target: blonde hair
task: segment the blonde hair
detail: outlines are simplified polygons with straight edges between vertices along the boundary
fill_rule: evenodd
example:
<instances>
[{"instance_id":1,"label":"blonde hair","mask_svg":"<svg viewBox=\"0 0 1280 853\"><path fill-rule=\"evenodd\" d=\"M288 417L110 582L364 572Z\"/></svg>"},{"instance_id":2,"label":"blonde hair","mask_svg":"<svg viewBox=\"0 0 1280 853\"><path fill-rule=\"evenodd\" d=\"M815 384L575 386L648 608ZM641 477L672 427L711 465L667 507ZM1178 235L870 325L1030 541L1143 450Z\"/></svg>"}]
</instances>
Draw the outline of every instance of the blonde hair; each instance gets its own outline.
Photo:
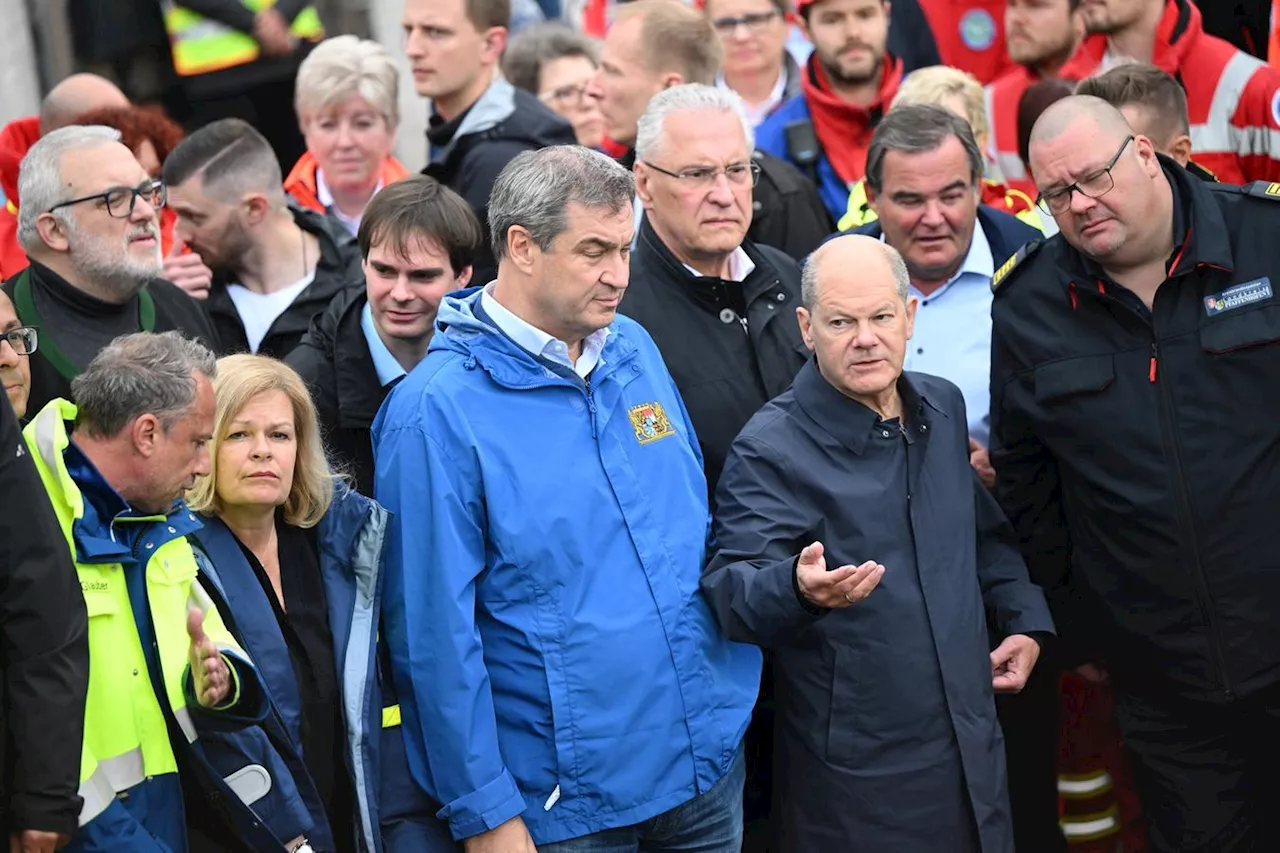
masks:
<instances>
[{"instance_id":1,"label":"blonde hair","mask_svg":"<svg viewBox=\"0 0 1280 853\"><path fill-rule=\"evenodd\" d=\"M915 70L904 79L889 108L910 104L933 104L946 107L945 100L958 96L963 99L965 106L965 116L975 136L989 136L988 120L984 102L984 91L980 82L969 73L952 67L938 65Z\"/></svg>"},{"instance_id":2,"label":"blonde hair","mask_svg":"<svg viewBox=\"0 0 1280 853\"><path fill-rule=\"evenodd\" d=\"M398 94L399 70L391 54L379 43L352 35L343 35L324 40L313 49L299 66L296 81L295 108L300 122L304 124L311 118L337 106L353 97L360 97L384 117L391 129L398 125Z\"/></svg>"},{"instance_id":3,"label":"blonde hair","mask_svg":"<svg viewBox=\"0 0 1280 853\"><path fill-rule=\"evenodd\" d=\"M213 383L216 400L215 428L210 448L210 474L198 478L187 498L187 504L193 510L206 515L217 515L223 507L216 490L220 441L229 425L253 398L270 391L282 391L289 400L293 411L297 450L294 476L284 508L284 519L287 524L303 528L313 527L324 517L332 503L336 478L326 459L315 406L305 383L293 369L279 360L262 355L236 354L218 359L216 378Z\"/></svg>"}]
</instances>

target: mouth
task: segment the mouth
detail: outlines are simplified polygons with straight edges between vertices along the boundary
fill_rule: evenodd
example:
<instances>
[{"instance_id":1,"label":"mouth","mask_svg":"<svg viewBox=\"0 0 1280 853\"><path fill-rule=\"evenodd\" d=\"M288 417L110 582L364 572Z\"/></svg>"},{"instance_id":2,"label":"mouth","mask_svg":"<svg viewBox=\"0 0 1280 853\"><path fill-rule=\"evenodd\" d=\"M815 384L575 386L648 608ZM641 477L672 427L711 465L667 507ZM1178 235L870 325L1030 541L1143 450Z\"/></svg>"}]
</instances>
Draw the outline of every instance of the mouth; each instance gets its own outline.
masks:
<instances>
[{"instance_id":1,"label":"mouth","mask_svg":"<svg viewBox=\"0 0 1280 853\"><path fill-rule=\"evenodd\" d=\"M413 322L419 319L423 316L420 312L403 312L391 310L386 312L385 316L388 320L399 323L408 323Z\"/></svg>"},{"instance_id":2,"label":"mouth","mask_svg":"<svg viewBox=\"0 0 1280 853\"><path fill-rule=\"evenodd\" d=\"M147 233L146 235L138 235L130 238L129 243L132 245L137 245L152 246L156 245L157 241L156 237Z\"/></svg>"},{"instance_id":3,"label":"mouth","mask_svg":"<svg viewBox=\"0 0 1280 853\"><path fill-rule=\"evenodd\" d=\"M1087 235L1095 233L1103 226L1104 226L1111 220L1107 219L1100 219L1088 223L1081 227L1080 232L1083 235Z\"/></svg>"},{"instance_id":4,"label":"mouth","mask_svg":"<svg viewBox=\"0 0 1280 853\"><path fill-rule=\"evenodd\" d=\"M269 472L260 472L249 475L248 479L278 480L278 476Z\"/></svg>"}]
</instances>

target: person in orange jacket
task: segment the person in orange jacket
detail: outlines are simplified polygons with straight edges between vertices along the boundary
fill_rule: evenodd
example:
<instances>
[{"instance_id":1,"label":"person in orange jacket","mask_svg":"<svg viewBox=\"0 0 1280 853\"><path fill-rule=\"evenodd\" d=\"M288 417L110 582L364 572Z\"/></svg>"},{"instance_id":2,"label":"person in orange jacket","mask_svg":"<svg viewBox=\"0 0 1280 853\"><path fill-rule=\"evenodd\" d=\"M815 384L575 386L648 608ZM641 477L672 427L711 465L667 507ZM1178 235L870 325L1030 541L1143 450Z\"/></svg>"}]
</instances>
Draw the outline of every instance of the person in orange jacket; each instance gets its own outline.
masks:
<instances>
[{"instance_id":1,"label":"person in orange jacket","mask_svg":"<svg viewBox=\"0 0 1280 853\"><path fill-rule=\"evenodd\" d=\"M129 106L129 100L118 87L104 78L91 74L74 74L56 85L43 100L40 115L21 118L13 121L0 130L0 187L3 191L3 208L0 212L0 281L9 279L28 265L27 258L16 238L19 198L18 181L19 165L29 149L41 136L53 130L75 123L78 116L93 109L112 106Z\"/></svg>"},{"instance_id":2,"label":"person in orange jacket","mask_svg":"<svg viewBox=\"0 0 1280 853\"><path fill-rule=\"evenodd\" d=\"M331 214L354 235L365 207L379 188L407 177L409 172L392 154L398 122L398 91L399 69L388 51L378 43L346 34L325 40L314 49L300 65L296 83L296 107L307 150L285 179L284 189L294 202L313 211Z\"/></svg>"},{"instance_id":3,"label":"person in orange jacket","mask_svg":"<svg viewBox=\"0 0 1280 853\"><path fill-rule=\"evenodd\" d=\"M1018 106L1024 92L1036 81L1053 77L1077 50L1086 35L1081 0L1007 0L1004 10L1004 23L1008 56L1014 65L985 88L985 103L990 131L988 155L1009 185L1034 198L1035 188L1019 153L1017 119Z\"/></svg>"},{"instance_id":4,"label":"person in orange jacket","mask_svg":"<svg viewBox=\"0 0 1280 853\"><path fill-rule=\"evenodd\" d=\"M1240 184L1256 180L1280 181L1280 143L1273 143L1272 138L1280 139L1280 71L1204 31L1199 9L1189 0L1091 0L1084 10L1086 24L1091 34L1071 61L1061 68L1060 77L1082 80L1129 61L1150 62L1179 80L1186 91L1192 143L1199 163L1227 183Z\"/></svg>"}]
</instances>

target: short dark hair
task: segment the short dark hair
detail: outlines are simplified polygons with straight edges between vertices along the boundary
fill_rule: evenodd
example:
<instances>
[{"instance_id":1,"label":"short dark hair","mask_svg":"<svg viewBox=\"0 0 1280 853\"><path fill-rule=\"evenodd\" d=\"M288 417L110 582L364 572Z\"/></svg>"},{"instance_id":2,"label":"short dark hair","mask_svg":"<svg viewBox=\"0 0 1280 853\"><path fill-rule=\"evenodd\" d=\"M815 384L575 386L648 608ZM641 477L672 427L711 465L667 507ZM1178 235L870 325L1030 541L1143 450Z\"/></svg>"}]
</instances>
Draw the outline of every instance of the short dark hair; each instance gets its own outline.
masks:
<instances>
[{"instance_id":1,"label":"short dark hair","mask_svg":"<svg viewBox=\"0 0 1280 853\"><path fill-rule=\"evenodd\" d=\"M633 17L641 17L641 45L646 69L652 72L675 72L680 74L684 83L699 83L713 86L722 61L722 49L720 41L710 21L703 13L679 0L635 0L619 7L616 22Z\"/></svg>"},{"instance_id":2,"label":"short dark hair","mask_svg":"<svg viewBox=\"0 0 1280 853\"><path fill-rule=\"evenodd\" d=\"M174 148L163 164L163 181L170 186L179 186L198 174L203 177L205 193L217 190L232 192L259 191L283 199L283 177L278 159L267 139L250 124L240 119L230 118L213 122L194 132Z\"/></svg>"},{"instance_id":3,"label":"short dark hair","mask_svg":"<svg viewBox=\"0 0 1280 853\"><path fill-rule=\"evenodd\" d=\"M435 243L447 254L455 275L473 263L484 238L478 218L469 204L459 195L433 178L423 175L414 175L389 185L377 192L364 210L357 233L357 242L363 258L367 259L373 246L390 243L401 257L407 256L416 240L427 239Z\"/></svg>"},{"instance_id":4,"label":"short dark hair","mask_svg":"<svg viewBox=\"0 0 1280 853\"><path fill-rule=\"evenodd\" d=\"M951 137L958 138L968 156L972 183L977 188L983 174L985 158L978 146L968 121L950 110L935 104L901 104L886 113L874 132L867 155L865 175L867 186L878 193L883 189L884 159L890 151L921 153L935 150Z\"/></svg>"},{"instance_id":5,"label":"short dark hair","mask_svg":"<svg viewBox=\"0 0 1280 853\"><path fill-rule=\"evenodd\" d=\"M810 2L805 2L802 0L799 4L799 15L808 26L812 10L817 4L818 0L810 0ZM888 0L881 0L881 4L883 7ZM1073 0L1078 3L1083 0Z\"/></svg>"},{"instance_id":6,"label":"short dark hair","mask_svg":"<svg viewBox=\"0 0 1280 853\"><path fill-rule=\"evenodd\" d=\"M511 14L511 0L465 0L465 13L467 18L476 29L481 32L496 27L508 28L510 24Z\"/></svg>"},{"instance_id":7,"label":"short dark hair","mask_svg":"<svg viewBox=\"0 0 1280 853\"><path fill-rule=\"evenodd\" d=\"M1102 74L1082 81L1076 86L1075 94L1100 98L1118 109L1129 105L1138 106L1150 112L1163 138L1156 141L1161 145L1171 141L1175 135L1190 133L1186 93L1182 86L1174 77L1153 65L1142 63L1131 63L1118 66Z\"/></svg>"},{"instance_id":8,"label":"short dark hair","mask_svg":"<svg viewBox=\"0 0 1280 853\"><path fill-rule=\"evenodd\" d=\"M1057 78L1046 78L1030 85L1019 98L1016 117L1018 153L1025 167L1029 163L1029 145L1031 133L1037 121L1050 105L1073 94L1073 83Z\"/></svg>"},{"instance_id":9,"label":"short dark hair","mask_svg":"<svg viewBox=\"0 0 1280 853\"><path fill-rule=\"evenodd\" d=\"M583 57L598 66L598 47L592 39L562 21L548 21L538 23L520 30L510 41L503 55L501 64L503 76L514 86L537 95L540 88L540 74L546 64L557 59Z\"/></svg>"}]
</instances>

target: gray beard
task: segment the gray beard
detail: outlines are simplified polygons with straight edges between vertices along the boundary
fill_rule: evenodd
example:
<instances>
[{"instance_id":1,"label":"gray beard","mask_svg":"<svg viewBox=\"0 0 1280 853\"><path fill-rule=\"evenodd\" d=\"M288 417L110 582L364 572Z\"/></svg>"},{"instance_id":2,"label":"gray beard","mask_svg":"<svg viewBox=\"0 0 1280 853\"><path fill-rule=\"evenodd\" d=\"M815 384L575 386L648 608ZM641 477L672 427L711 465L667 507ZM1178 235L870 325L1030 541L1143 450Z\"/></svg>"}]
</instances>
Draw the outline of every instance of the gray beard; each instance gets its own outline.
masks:
<instances>
[{"instance_id":1,"label":"gray beard","mask_svg":"<svg viewBox=\"0 0 1280 853\"><path fill-rule=\"evenodd\" d=\"M83 277L103 293L123 301L135 296L147 282L162 276L163 267L158 238L153 256L142 258L132 256L127 245L112 245L110 241L101 239L84 232L72 234L73 244L70 259Z\"/></svg>"}]
</instances>

